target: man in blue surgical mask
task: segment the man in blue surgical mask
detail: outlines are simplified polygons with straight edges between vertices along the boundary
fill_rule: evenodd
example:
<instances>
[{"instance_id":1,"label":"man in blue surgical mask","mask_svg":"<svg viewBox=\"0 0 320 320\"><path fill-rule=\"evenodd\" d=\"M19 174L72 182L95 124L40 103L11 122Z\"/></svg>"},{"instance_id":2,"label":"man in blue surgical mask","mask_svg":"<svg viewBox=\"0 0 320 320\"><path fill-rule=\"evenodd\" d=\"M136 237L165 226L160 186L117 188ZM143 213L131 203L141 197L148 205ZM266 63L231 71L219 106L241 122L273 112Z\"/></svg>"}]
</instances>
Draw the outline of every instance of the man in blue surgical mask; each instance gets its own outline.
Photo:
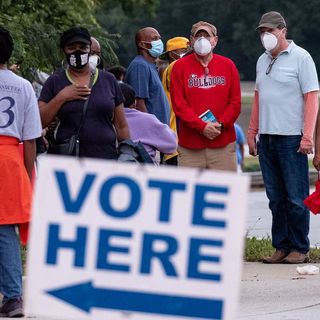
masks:
<instances>
[{"instance_id":1,"label":"man in blue surgical mask","mask_svg":"<svg viewBox=\"0 0 320 320\"><path fill-rule=\"evenodd\" d=\"M130 64L127 70L125 81L134 88L136 95L136 108L141 111L150 113L155 115L162 123L169 124L170 107L155 65L156 60L163 52L164 47L159 32L150 26L145 28L141 29L136 33L135 40L138 54Z\"/></svg>"}]
</instances>

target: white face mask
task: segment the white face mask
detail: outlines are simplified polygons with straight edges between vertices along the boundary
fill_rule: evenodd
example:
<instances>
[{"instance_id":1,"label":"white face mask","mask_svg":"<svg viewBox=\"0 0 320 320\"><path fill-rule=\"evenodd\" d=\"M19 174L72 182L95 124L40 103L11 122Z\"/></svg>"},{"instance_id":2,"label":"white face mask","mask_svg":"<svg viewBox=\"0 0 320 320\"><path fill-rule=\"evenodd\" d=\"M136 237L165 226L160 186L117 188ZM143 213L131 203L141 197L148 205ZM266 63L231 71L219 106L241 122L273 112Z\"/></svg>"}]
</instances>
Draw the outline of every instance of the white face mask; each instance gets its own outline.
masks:
<instances>
[{"instance_id":1,"label":"white face mask","mask_svg":"<svg viewBox=\"0 0 320 320\"><path fill-rule=\"evenodd\" d=\"M264 32L261 37L261 40L262 44L267 51L271 51L276 48L276 47L278 43L278 37L280 33L277 36L273 34L268 32Z\"/></svg>"},{"instance_id":2,"label":"white face mask","mask_svg":"<svg viewBox=\"0 0 320 320\"><path fill-rule=\"evenodd\" d=\"M183 57L186 53L180 53L180 54L173 51L172 50L172 54L176 55L175 56L175 60L177 60Z\"/></svg>"},{"instance_id":3,"label":"white face mask","mask_svg":"<svg viewBox=\"0 0 320 320\"><path fill-rule=\"evenodd\" d=\"M100 61L100 57L97 55L90 55L89 58L89 65L91 70L94 71L99 63Z\"/></svg>"},{"instance_id":4,"label":"white face mask","mask_svg":"<svg viewBox=\"0 0 320 320\"><path fill-rule=\"evenodd\" d=\"M208 41L205 37L201 37L195 41L193 46L194 50L197 54L201 56L205 56L211 52L212 50L212 46L209 40Z\"/></svg>"}]
</instances>

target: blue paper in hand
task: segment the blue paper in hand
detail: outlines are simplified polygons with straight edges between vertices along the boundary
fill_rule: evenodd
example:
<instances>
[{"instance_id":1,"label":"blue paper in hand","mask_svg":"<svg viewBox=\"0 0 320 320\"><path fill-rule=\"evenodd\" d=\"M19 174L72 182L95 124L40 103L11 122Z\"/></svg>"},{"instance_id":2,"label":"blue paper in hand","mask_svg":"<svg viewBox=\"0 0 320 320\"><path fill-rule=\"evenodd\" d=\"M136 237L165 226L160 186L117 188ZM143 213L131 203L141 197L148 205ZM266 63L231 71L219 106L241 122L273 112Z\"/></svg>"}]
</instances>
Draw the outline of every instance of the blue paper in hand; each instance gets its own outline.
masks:
<instances>
[{"instance_id":1,"label":"blue paper in hand","mask_svg":"<svg viewBox=\"0 0 320 320\"><path fill-rule=\"evenodd\" d=\"M208 110L203 113L199 116L199 118L206 122L217 122L217 120L215 116L214 115L211 110L208 109Z\"/></svg>"}]
</instances>

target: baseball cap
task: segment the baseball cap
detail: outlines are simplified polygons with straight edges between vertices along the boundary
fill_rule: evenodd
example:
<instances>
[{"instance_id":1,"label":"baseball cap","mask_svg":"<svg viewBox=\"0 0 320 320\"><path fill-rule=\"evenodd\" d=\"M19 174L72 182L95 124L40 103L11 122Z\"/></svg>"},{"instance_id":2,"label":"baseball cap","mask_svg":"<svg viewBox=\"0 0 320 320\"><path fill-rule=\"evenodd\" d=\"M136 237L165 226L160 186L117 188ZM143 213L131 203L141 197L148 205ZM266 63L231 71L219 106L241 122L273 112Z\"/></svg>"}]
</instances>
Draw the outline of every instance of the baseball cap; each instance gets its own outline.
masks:
<instances>
[{"instance_id":1,"label":"baseball cap","mask_svg":"<svg viewBox=\"0 0 320 320\"><path fill-rule=\"evenodd\" d=\"M278 28L279 26L283 26L286 27L286 23L284 19L280 13L275 11L271 11L262 15L258 26L256 29L256 30L263 27L268 28L273 28L271 29Z\"/></svg>"},{"instance_id":2,"label":"baseball cap","mask_svg":"<svg viewBox=\"0 0 320 320\"><path fill-rule=\"evenodd\" d=\"M167 55L170 51L172 51L180 49L187 49L189 46L189 41L187 38L183 37L175 37L170 39L169 39L166 44L166 51L158 58L162 59L166 59L168 58Z\"/></svg>"},{"instance_id":3,"label":"baseball cap","mask_svg":"<svg viewBox=\"0 0 320 320\"><path fill-rule=\"evenodd\" d=\"M188 48L189 42L189 41L187 38L183 37L176 37L169 39L166 44L166 52L168 52L179 49L184 49Z\"/></svg>"},{"instance_id":4,"label":"baseball cap","mask_svg":"<svg viewBox=\"0 0 320 320\"><path fill-rule=\"evenodd\" d=\"M208 32L208 34L212 36L216 36L217 34L217 30L215 26L207 22L203 21L199 21L192 26L191 31L191 35L194 36L196 35L198 31L203 30L207 32Z\"/></svg>"},{"instance_id":5,"label":"baseball cap","mask_svg":"<svg viewBox=\"0 0 320 320\"><path fill-rule=\"evenodd\" d=\"M67 30L68 31L63 32L60 38L60 46L61 48L67 45L75 42L79 42L87 44L91 44L91 37L89 32L86 28L80 27L73 27Z\"/></svg>"}]
</instances>

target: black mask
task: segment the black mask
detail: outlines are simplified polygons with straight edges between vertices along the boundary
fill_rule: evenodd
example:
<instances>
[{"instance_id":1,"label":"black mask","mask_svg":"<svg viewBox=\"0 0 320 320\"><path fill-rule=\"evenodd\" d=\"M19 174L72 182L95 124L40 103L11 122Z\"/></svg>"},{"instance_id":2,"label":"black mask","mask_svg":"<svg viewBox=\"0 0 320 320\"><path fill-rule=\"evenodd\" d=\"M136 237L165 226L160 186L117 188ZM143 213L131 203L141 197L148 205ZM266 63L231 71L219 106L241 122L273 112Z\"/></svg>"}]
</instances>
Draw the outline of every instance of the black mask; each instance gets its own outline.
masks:
<instances>
[{"instance_id":1,"label":"black mask","mask_svg":"<svg viewBox=\"0 0 320 320\"><path fill-rule=\"evenodd\" d=\"M78 50L73 52L72 53L66 54L67 63L73 68L78 69L80 69L84 67L88 64L89 58L89 53L81 51L82 50Z\"/></svg>"}]
</instances>

